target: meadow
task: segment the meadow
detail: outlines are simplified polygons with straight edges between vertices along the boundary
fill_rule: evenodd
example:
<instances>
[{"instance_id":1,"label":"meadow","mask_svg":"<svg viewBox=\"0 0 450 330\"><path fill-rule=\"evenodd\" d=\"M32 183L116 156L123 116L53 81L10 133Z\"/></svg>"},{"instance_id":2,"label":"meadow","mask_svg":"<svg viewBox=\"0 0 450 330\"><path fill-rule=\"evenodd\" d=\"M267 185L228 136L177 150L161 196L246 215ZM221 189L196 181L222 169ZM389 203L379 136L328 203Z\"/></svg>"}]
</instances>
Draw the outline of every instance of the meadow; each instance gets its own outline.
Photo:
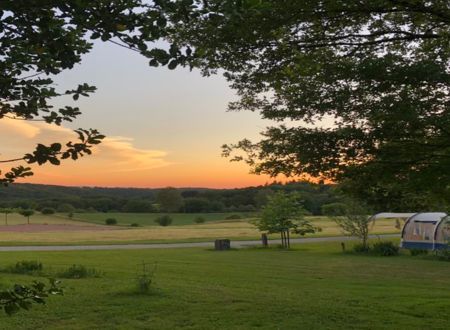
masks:
<instances>
[{"instance_id":1,"label":"meadow","mask_svg":"<svg viewBox=\"0 0 450 330\"><path fill-rule=\"evenodd\" d=\"M172 214L174 221L172 225L165 227L157 226L153 219L161 215L152 213L146 214L112 213L78 213L72 220L65 215L36 215L31 218L31 224L40 224L48 227L39 232L27 231L26 219L22 216L15 214L9 216L9 228L13 225L21 225L17 231L8 231L4 223L0 221L0 244L4 245L33 244L92 244L146 242L175 242L212 240L218 238L229 238L233 240L260 239L260 233L251 222L252 218L247 218L231 220L225 220L229 213L203 214ZM323 217L308 217L316 227L321 227L321 231L315 234L307 235L309 237L332 236L342 235L342 231L331 218ZM395 228L395 221L391 219L381 219L376 221L371 231L374 234L398 233L399 229ZM110 217L116 218L119 223L115 226L103 226L105 219ZM200 215L207 221L198 225L193 220ZM68 230L61 231L61 225L57 230L51 226L61 224L67 226L62 228ZM131 227L130 223L141 223L140 227ZM270 235L270 238L278 238L278 235ZM241 213L241 217L249 216ZM81 226L85 227L81 231Z\"/></svg>"},{"instance_id":2,"label":"meadow","mask_svg":"<svg viewBox=\"0 0 450 330\"><path fill-rule=\"evenodd\" d=\"M449 263L405 255L390 257L379 257L341 253L339 243L300 244L289 250L254 248L219 252L200 248L157 250L47 252L16 252L0 253L0 267L5 267L21 260L37 260L43 263L45 272L51 274L74 264L80 264L97 269L102 274L99 278L64 279L65 295L51 297L46 306L35 306L32 310L10 317L0 314L1 329L247 329L393 329L446 329L449 323L450 290ZM146 294L138 293L136 280L142 262L157 264L152 290ZM5 288L17 282L27 283L44 277L1 273L0 284Z\"/></svg>"}]
</instances>

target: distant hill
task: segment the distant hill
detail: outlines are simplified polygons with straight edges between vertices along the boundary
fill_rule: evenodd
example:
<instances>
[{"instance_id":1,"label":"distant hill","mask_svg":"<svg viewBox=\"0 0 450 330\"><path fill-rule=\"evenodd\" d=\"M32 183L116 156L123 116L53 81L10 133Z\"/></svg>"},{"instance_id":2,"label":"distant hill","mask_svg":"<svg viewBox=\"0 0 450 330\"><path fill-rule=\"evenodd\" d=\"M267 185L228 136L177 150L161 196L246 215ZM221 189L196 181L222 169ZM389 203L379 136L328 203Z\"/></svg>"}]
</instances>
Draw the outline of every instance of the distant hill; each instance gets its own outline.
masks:
<instances>
[{"instance_id":1,"label":"distant hill","mask_svg":"<svg viewBox=\"0 0 450 330\"><path fill-rule=\"evenodd\" d=\"M15 207L41 209L45 207L50 207L56 210L67 210L72 208L78 212L93 211L108 212L112 211L121 212L151 212L157 210L156 197L161 188L116 188L94 187L75 187L33 184L16 184L0 188L0 207ZM263 186L229 189L216 189L187 187L178 189L184 202L180 212L237 212L256 211L264 205L269 195L276 191L299 192L303 200L305 208L313 214L320 214L322 205L338 201L339 197L331 185L295 181L284 184L278 183Z\"/></svg>"}]
</instances>

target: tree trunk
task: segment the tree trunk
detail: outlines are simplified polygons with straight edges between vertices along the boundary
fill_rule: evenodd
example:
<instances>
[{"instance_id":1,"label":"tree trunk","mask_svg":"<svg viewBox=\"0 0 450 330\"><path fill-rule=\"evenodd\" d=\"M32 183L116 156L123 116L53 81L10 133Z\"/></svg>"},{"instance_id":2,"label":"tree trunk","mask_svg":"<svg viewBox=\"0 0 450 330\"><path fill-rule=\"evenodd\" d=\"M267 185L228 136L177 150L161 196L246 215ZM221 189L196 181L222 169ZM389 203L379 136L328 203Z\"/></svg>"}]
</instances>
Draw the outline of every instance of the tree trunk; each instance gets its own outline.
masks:
<instances>
[{"instance_id":1,"label":"tree trunk","mask_svg":"<svg viewBox=\"0 0 450 330\"><path fill-rule=\"evenodd\" d=\"M286 230L287 240L287 248L290 248L290 237L289 230L290 229Z\"/></svg>"}]
</instances>

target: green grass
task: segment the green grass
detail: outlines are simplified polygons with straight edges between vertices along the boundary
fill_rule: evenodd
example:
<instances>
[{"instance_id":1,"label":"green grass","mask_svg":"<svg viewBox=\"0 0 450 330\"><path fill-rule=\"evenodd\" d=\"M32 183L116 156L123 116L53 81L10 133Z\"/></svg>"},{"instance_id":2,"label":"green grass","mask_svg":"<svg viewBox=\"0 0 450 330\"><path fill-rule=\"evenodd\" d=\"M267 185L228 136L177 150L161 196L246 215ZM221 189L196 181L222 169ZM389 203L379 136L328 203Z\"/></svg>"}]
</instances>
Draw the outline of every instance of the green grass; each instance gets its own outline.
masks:
<instances>
[{"instance_id":1,"label":"green grass","mask_svg":"<svg viewBox=\"0 0 450 330\"><path fill-rule=\"evenodd\" d=\"M219 252L201 249L110 251L40 252L16 252L0 253L0 267L22 260L38 260L55 272L73 264L81 264L104 272L103 277L64 281L66 296L50 298L46 307L38 306L27 312L11 317L0 314L1 329L240 329L447 329L449 323L450 290L449 263L402 255L398 257L379 257L341 254L339 243L296 245L292 251L254 249ZM158 263L155 288L149 296L136 293L135 287L138 265L143 262ZM1 274L0 286L4 287L17 282L31 282L35 277L23 275Z\"/></svg>"},{"instance_id":2,"label":"green grass","mask_svg":"<svg viewBox=\"0 0 450 330\"><path fill-rule=\"evenodd\" d=\"M114 218L118 221L118 225L129 225L133 223L137 223L141 226L160 226L154 220L164 214L158 213L128 213L114 212L102 213L98 212L96 213L76 213L74 216L74 220L83 221L98 224L105 224L105 219L110 218ZM246 213L174 213L169 215L173 218L172 226L187 225L195 224L194 219L198 217L203 217L206 221L211 222L223 220L227 217L233 214L237 214L244 218L252 217L252 214Z\"/></svg>"}]
</instances>

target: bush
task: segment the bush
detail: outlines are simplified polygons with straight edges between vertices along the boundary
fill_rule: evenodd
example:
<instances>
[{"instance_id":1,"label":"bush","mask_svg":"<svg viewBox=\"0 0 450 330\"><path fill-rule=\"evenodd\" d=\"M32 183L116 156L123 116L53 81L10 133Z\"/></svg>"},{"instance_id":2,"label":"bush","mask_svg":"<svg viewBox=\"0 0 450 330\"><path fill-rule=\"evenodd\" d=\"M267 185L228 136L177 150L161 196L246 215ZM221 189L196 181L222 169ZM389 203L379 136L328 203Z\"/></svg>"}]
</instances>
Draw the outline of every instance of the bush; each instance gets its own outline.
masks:
<instances>
[{"instance_id":1,"label":"bush","mask_svg":"<svg viewBox=\"0 0 450 330\"><path fill-rule=\"evenodd\" d=\"M133 227L140 227L140 224L136 223L131 223L130 226Z\"/></svg>"},{"instance_id":2,"label":"bush","mask_svg":"<svg viewBox=\"0 0 450 330\"><path fill-rule=\"evenodd\" d=\"M13 266L6 267L3 271L11 273L22 274L32 274L37 273L42 271L43 267L42 263L41 263L37 261L27 261L26 260L18 262Z\"/></svg>"},{"instance_id":3,"label":"bush","mask_svg":"<svg viewBox=\"0 0 450 330\"><path fill-rule=\"evenodd\" d=\"M394 256L399 254L399 247L391 241L379 241L374 244L371 250L373 254L383 256Z\"/></svg>"},{"instance_id":4,"label":"bush","mask_svg":"<svg viewBox=\"0 0 450 330\"><path fill-rule=\"evenodd\" d=\"M67 213L74 212L75 210L74 206L71 206L73 205L67 203L63 203L63 204L58 205L57 210L58 212L63 213Z\"/></svg>"},{"instance_id":5,"label":"bush","mask_svg":"<svg viewBox=\"0 0 450 330\"><path fill-rule=\"evenodd\" d=\"M205 218L204 218L200 216L199 216L195 218L194 221L194 222L198 224L203 223L206 221Z\"/></svg>"},{"instance_id":6,"label":"bush","mask_svg":"<svg viewBox=\"0 0 450 330\"><path fill-rule=\"evenodd\" d=\"M243 218L241 216L236 214L233 214L228 216L224 219L227 220L235 220Z\"/></svg>"},{"instance_id":7,"label":"bush","mask_svg":"<svg viewBox=\"0 0 450 330\"><path fill-rule=\"evenodd\" d=\"M78 265L74 264L65 270L59 273L58 272L58 277L72 279L76 279L92 277L100 277L101 273L94 268L88 268L82 265Z\"/></svg>"},{"instance_id":8,"label":"bush","mask_svg":"<svg viewBox=\"0 0 450 330\"><path fill-rule=\"evenodd\" d=\"M114 218L108 218L105 220L105 224L108 225L115 225L117 224L117 220Z\"/></svg>"},{"instance_id":9,"label":"bush","mask_svg":"<svg viewBox=\"0 0 450 330\"><path fill-rule=\"evenodd\" d=\"M45 207L47 208L43 208L41 211L42 214L45 215L50 215L55 213L55 210L53 208Z\"/></svg>"},{"instance_id":10,"label":"bush","mask_svg":"<svg viewBox=\"0 0 450 330\"><path fill-rule=\"evenodd\" d=\"M442 249L436 250L435 254L438 259L438 260L445 261L450 261L450 248L445 248L447 249Z\"/></svg>"},{"instance_id":11,"label":"bush","mask_svg":"<svg viewBox=\"0 0 450 330\"><path fill-rule=\"evenodd\" d=\"M137 282L137 286L138 292L142 294L146 294L149 293L152 287L152 284L154 284L154 279L156 271L157 263L153 264L153 267L150 267L150 264L143 263L142 266L142 271L139 275L138 273Z\"/></svg>"},{"instance_id":12,"label":"bush","mask_svg":"<svg viewBox=\"0 0 450 330\"><path fill-rule=\"evenodd\" d=\"M360 243L353 245L353 251L357 253L367 253L369 252L369 248L366 244L366 246Z\"/></svg>"},{"instance_id":13,"label":"bush","mask_svg":"<svg viewBox=\"0 0 450 330\"><path fill-rule=\"evenodd\" d=\"M426 255L428 254L428 250L426 249L410 249L409 251L412 257L413 256Z\"/></svg>"},{"instance_id":14,"label":"bush","mask_svg":"<svg viewBox=\"0 0 450 330\"><path fill-rule=\"evenodd\" d=\"M161 216L155 219L154 221L161 226L169 226L172 222L172 218L170 216L166 215L162 216Z\"/></svg>"}]
</instances>

